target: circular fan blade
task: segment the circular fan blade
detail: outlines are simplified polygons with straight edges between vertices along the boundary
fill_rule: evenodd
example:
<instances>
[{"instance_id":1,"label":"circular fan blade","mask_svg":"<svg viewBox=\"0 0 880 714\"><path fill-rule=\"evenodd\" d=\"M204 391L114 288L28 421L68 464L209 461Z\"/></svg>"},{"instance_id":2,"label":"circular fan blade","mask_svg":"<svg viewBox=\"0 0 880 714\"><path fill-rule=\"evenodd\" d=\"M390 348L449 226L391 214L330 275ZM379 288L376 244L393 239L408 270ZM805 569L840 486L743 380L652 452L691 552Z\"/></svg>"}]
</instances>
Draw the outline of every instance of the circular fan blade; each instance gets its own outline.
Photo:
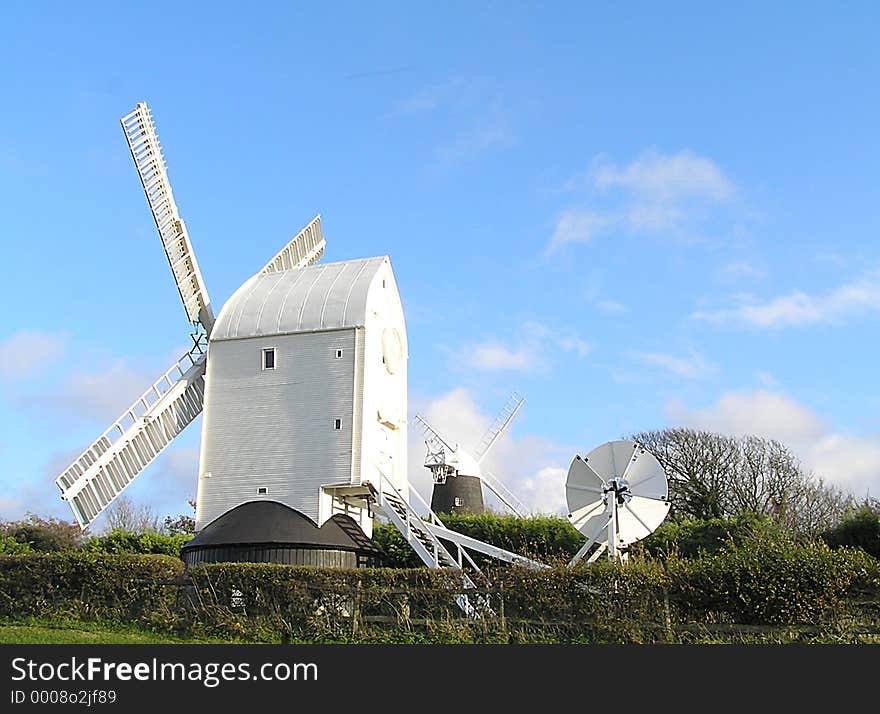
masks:
<instances>
[{"instance_id":1,"label":"circular fan blade","mask_svg":"<svg viewBox=\"0 0 880 714\"><path fill-rule=\"evenodd\" d=\"M618 532L621 543L627 545L646 537L652 533L662 522L668 513L669 507L669 502L644 497L634 496L618 510Z\"/></svg>"},{"instance_id":2,"label":"circular fan blade","mask_svg":"<svg viewBox=\"0 0 880 714\"><path fill-rule=\"evenodd\" d=\"M633 442L625 441L612 441L593 449L584 460L604 481L621 476L626 469L637 446Z\"/></svg>"},{"instance_id":3,"label":"circular fan blade","mask_svg":"<svg viewBox=\"0 0 880 714\"><path fill-rule=\"evenodd\" d=\"M572 525L581 532L590 531L589 523L604 516L606 511L606 507L603 501L599 500L585 506L572 512L570 518Z\"/></svg>"},{"instance_id":4,"label":"circular fan blade","mask_svg":"<svg viewBox=\"0 0 880 714\"><path fill-rule=\"evenodd\" d=\"M654 456L642 447L632 441L612 441L593 449L585 459L577 455L570 466L566 483L566 497L572 525L580 532L600 545L607 544L610 531L610 514L616 509L617 546L624 547L651 534L667 516L669 510L667 478L662 467Z\"/></svg>"},{"instance_id":5,"label":"circular fan blade","mask_svg":"<svg viewBox=\"0 0 880 714\"><path fill-rule=\"evenodd\" d=\"M634 495L658 499L665 498L668 494L667 480L663 469L655 457L649 451L639 448L634 454L625 474L631 493Z\"/></svg>"},{"instance_id":6,"label":"circular fan blade","mask_svg":"<svg viewBox=\"0 0 880 714\"><path fill-rule=\"evenodd\" d=\"M573 514L584 507L602 501L604 482L600 475L585 461L580 456L576 456L570 466L566 483L566 497L569 513Z\"/></svg>"}]
</instances>

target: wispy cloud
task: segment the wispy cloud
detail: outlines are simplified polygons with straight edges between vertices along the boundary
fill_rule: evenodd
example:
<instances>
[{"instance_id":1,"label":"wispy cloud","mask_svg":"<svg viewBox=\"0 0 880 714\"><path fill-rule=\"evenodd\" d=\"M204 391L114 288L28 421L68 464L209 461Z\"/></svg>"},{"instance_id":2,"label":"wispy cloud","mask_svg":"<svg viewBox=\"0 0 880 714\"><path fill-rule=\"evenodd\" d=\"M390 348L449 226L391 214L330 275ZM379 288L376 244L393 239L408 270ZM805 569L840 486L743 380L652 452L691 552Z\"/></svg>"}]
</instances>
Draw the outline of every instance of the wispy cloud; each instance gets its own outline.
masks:
<instances>
[{"instance_id":1,"label":"wispy cloud","mask_svg":"<svg viewBox=\"0 0 880 714\"><path fill-rule=\"evenodd\" d=\"M778 328L808 325L833 321L848 316L880 311L880 282L875 278L864 278L842 285L819 296L796 290L763 303L750 303L714 311L698 311L691 314L694 319L717 324L736 324L764 328Z\"/></svg>"},{"instance_id":2,"label":"wispy cloud","mask_svg":"<svg viewBox=\"0 0 880 714\"><path fill-rule=\"evenodd\" d=\"M735 186L711 160L700 156L687 149L676 154L666 155L653 151L648 151L626 166L621 167L611 164L599 167L595 173L595 185L600 188L619 187L627 189L650 204L667 204L683 199L694 198L711 201L725 201L730 199L736 191Z\"/></svg>"},{"instance_id":3,"label":"wispy cloud","mask_svg":"<svg viewBox=\"0 0 880 714\"><path fill-rule=\"evenodd\" d=\"M551 352L558 351L571 354L580 359L589 356L594 350L593 345L568 330L552 328L537 322L527 322L521 326L519 334L511 341L506 342L495 337L467 346L464 351L468 356L468 363L474 368L487 371L504 370L527 372L546 369L551 361Z\"/></svg>"},{"instance_id":4,"label":"wispy cloud","mask_svg":"<svg viewBox=\"0 0 880 714\"><path fill-rule=\"evenodd\" d=\"M661 368L681 377L690 378L698 378L715 371L717 367L708 361L697 351L691 350L690 354L684 357L660 352L651 352L633 351L630 355L643 362Z\"/></svg>"},{"instance_id":5,"label":"wispy cloud","mask_svg":"<svg viewBox=\"0 0 880 714\"><path fill-rule=\"evenodd\" d=\"M762 270L756 267L748 261L744 260L736 260L726 264L721 268L721 272L725 277L739 279L739 278L760 279L766 277L766 273Z\"/></svg>"},{"instance_id":6,"label":"wispy cloud","mask_svg":"<svg viewBox=\"0 0 880 714\"><path fill-rule=\"evenodd\" d=\"M773 389L780 387L779 382L773 375L766 371L759 371L756 376L759 382L765 387Z\"/></svg>"},{"instance_id":7,"label":"wispy cloud","mask_svg":"<svg viewBox=\"0 0 880 714\"><path fill-rule=\"evenodd\" d=\"M670 421L676 424L723 433L739 435L753 434L778 440L790 447L811 470L839 486L850 489L859 497L869 491L873 494L880 492L880 436L848 434L840 432L813 410L780 392L762 389L726 392L715 403L702 409L691 409L675 401L666 406Z\"/></svg>"},{"instance_id":8,"label":"wispy cloud","mask_svg":"<svg viewBox=\"0 0 880 714\"><path fill-rule=\"evenodd\" d=\"M57 388L23 398L22 405L48 410L60 414L102 422L114 419L149 387L158 375L131 367L125 360L117 360L96 371L74 371Z\"/></svg>"},{"instance_id":9,"label":"wispy cloud","mask_svg":"<svg viewBox=\"0 0 880 714\"><path fill-rule=\"evenodd\" d=\"M616 217L602 214L586 209L571 208L564 211L557 218L551 245L556 246L572 243L583 243L591 240L609 226L617 221Z\"/></svg>"},{"instance_id":10,"label":"wispy cloud","mask_svg":"<svg viewBox=\"0 0 880 714\"><path fill-rule=\"evenodd\" d=\"M586 357L592 353L594 349L592 344L580 338L570 336L568 337L557 337L557 345L564 351L573 353L581 358Z\"/></svg>"},{"instance_id":11,"label":"wispy cloud","mask_svg":"<svg viewBox=\"0 0 880 714\"><path fill-rule=\"evenodd\" d=\"M40 371L48 365L61 359L65 355L68 339L66 332L52 333L39 330L21 330L0 342L0 379L25 379Z\"/></svg>"},{"instance_id":12,"label":"wispy cloud","mask_svg":"<svg viewBox=\"0 0 880 714\"><path fill-rule=\"evenodd\" d=\"M475 345L471 349L470 364L478 369L489 370L502 370L529 371L535 367L538 359L535 352L526 347L521 347L514 350L494 341Z\"/></svg>"},{"instance_id":13,"label":"wispy cloud","mask_svg":"<svg viewBox=\"0 0 880 714\"><path fill-rule=\"evenodd\" d=\"M499 106L495 105L481 112L465 126L449 141L439 146L436 153L438 163L442 168L473 159L492 150L509 146L514 142L514 135L507 116Z\"/></svg>"},{"instance_id":14,"label":"wispy cloud","mask_svg":"<svg viewBox=\"0 0 880 714\"><path fill-rule=\"evenodd\" d=\"M441 106L448 94L448 87L432 87L420 89L414 94L402 101L397 106L397 113L410 116L429 113Z\"/></svg>"},{"instance_id":15,"label":"wispy cloud","mask_svg":"<svg viewBox=\"0 0 880 714\"><path fill-rule=\"evenodd\" d=\"M731 202L738 193L736 186L713 161L687 149L670 155L651 150L645 152L628 164L621 166L597 158L586 181L569 182L569 186L586 186L587 194L583 204L568 207L557 216L550 248L570 243L585 242L611 230L621 230L633 233L672 233L692 241L699 232L699 226L712 207Z\"/></svg>"},{"instance_id":16,"label":"wispy cloud","mask_svg":"<svg viewBox=\"0 0 880 714\"><path fill-rule=\"evenodd\" d=\"M615 314L626 312L627 309L625 305L617 301L606 299L601 299L596 303L596 307L601 311L606 313Z\"/></svg>"},{"instance_id":17,"label":"wispy cloud","mask_svg":"<svg viewBox=\"0 0 880 714\"><path fill-rule=\"evenodd\" d=\"M502 98L485 83L478 80L454 78L444 82L421 88L397 103L392 113L402 119L418 119L424 123L442 120L442 124L432 124L436 129L432 136L442 136L441 141L427 145L433 152L434 168L444 170L514 144L516 137L509 113L505 110Z\"/></svg>"}]
</instances>

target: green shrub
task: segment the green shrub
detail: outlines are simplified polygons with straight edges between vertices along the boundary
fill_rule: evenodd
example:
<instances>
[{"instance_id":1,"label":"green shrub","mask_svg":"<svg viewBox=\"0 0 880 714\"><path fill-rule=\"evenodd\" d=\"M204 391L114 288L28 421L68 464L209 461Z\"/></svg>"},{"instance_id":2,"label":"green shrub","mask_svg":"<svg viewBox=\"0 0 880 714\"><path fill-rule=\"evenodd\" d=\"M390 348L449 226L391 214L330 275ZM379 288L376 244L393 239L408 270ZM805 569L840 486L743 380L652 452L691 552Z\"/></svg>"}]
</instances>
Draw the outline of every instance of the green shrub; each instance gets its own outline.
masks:
<instances>
[{"instance_id":1,"label":"green shrub","mask_svg":"<svg viewBox=\"0 0 880 714\"><path fill-rule=\"evenodd\" d=\"M177 589L166 585L167 581L180 576L184 565L177 559L165 556L115 555L77 552L0 556L0 617L7 618L74 616L80 619L98 619L116 622L136 621L153 611L172 607L176 601Z\"/></svg>"},{"instance_id":2,"label":"green shrub","mask_svg":"<svg viewBox=\"0 0 880 714\"><path fill-rule=\"evenodd\" d=\"M461 571L387 568L346 570L250 563L216 563L192 567L185 574L180 560L166 556L80 552L0 556L0 619L50 618L135 623L157 631L263 641L350 642L570 642L574 643L687 641L694 627L709 633L719 626L800 627L844 637L846 622L876 629L880 599L880 560L855 549L832 550L822 543L805 543L760 530L741 542L728 541L712 553L690 558L631 556L626 566L604 560L571 568L530 570L517 566L500 566L470 575L479 590L469 598L476 607L485 596L493 610L476 619L465 618L454 601L464 588ZM754 637L778 638L777 630Z\"/></svg>"},{"instance_id":3,"label":"green shrub","mask_svg":"<svg viewBox=\"0 0 880 714\"><path fill-rule=\"evenodd\" d=\"M20 542L14 538L9 536L0 536L0 554L22 554L32 552L34 552L29 543L25 542Z\"/></svg>"},{"instance_id":4,"label":"green shrub","mask_svg":"<svg viewBox=\"0 0 880 714\"><path fill-rule=\"evenodd\" d=\"M440 514L441 521L450 529L498 547L550 564L558 564L566 562L578 551L585 539L566 519L552 516L537 516L526 518L488 513L480 514ZM422 566L421 561L394 526L390 524L378 524L374 529L373 538L376 543L386 554L386 566L396 568L412 568ZM477 562L481 564L488 562L480 557Z\"/></svg>"},{"instance_id":5,"label":"green shrub","mask_svg":"<svg viewBox=\"0 0 880 714\"><path fill-rule=\"evenodd\" d=\"M785 537L782 528L767 517L745 515L732 518L714 518L677 521L668 520L663 523L649 536L632 547L632 553L660 557L678 556L685 558L692 558L717 552L724 547L733 544L742 544L758 538L768 538Z\"/></svg>"},{"instance_id":6,"label":"green shrub","mask_svg":"<svg viewBox=\"0 0 880 714\"><path fill-rule=\"evenodd\" d=\"M774 537L727 545L713 555L689 559L672 558L666 562L670 577L670 594L678 604L682 618L748 624L783 624L812 623L842 615L844 602L857 590L870 590L875 598L880 594L880 563L857 551L832 551L823 543L800 543L791 538Z\"/></svg>"},{"instance_id":7,"label":"green shrub","mask_svg":"<svg viewBox=\"0 0 880 714\"><path fill-rule=\"evenodd\" d=\"M875 557L880 558L880 510L870 505L866 504L848 516L836 527L823 534L822 538L831 548L837 548L842 546L859 548Z\"/></svg>"},{"instance_id":8,"label":"green shrub","mask_svg":"<svg viewBox=\"0 0 880 714\"><path fill-rule=\"evenodd\" d=\"M0 537L11 538L20 543L28 545L32 550L40 552L69 551L78 549L82 544L83 536L79 527L74 523L51 517L45 519L29 513L24 520L16 521L11 521L0 524Z\"/></svg>"},{"instance_id":9,"label":"green shrub","mask_svg":"<svg viewBox=\"0 0 880 714\"><path fill-rule=\"evenodd\" d=\"M113 554L158 554L179 557L181 549L193 536L189 534L182 534L166 535L153 532L133 533L120 530L116 530L106 535L92 537L84 543L83 550L87 552Z\"/></svg>"}]
</instances>

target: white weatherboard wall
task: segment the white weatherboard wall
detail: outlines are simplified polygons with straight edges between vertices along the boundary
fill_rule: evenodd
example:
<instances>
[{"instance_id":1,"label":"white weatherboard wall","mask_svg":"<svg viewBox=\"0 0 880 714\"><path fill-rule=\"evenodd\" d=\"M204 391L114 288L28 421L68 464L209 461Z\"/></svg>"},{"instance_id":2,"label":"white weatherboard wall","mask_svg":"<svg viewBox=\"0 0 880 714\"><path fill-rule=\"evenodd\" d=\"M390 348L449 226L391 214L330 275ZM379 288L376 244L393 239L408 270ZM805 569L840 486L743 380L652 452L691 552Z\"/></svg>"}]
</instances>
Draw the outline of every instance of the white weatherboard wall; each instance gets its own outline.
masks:
<instances>
[{"instance_id":1,"label":"white weatherboard wall","mask_svg":"<svg viewBox=\"0 0 880 714\"><path fill-rule=\"evenodd\" d=\"M240 503L262 499L279 501L305 514L321 525L331 514L331 498L322 495L321 487L376 480L379 464L399 488L406 489L406 334L402 308L388 257L326 264L251 278L228 302L219 315L209 346L196 520L198 530ZM274 347L276 369L262 370L262 351ZM372 526L365 511L358 520L369 535ZM341 430L334 429L334 419L341 419Z\"/></svg>"},{"instance_id":2,"label":"white weatherboard wall","mask_svg":"<svg viewBox=\"0 0 880 714\"><path fill-rule=\"evenodd\" d=\"M261 498L283 502L317 521L320 486L351 471L354 355L354 329L215 342L210 345L204 422L197 507L198 529L236 505ZM262 370L262 349L275 348L276 369ZM334 430L334 418L341 419L342 429ZM335 350L343 349L343 359L336 359ZM258 493L260 487L268 488L265 496Z\"/></svg>"}]
</instances>

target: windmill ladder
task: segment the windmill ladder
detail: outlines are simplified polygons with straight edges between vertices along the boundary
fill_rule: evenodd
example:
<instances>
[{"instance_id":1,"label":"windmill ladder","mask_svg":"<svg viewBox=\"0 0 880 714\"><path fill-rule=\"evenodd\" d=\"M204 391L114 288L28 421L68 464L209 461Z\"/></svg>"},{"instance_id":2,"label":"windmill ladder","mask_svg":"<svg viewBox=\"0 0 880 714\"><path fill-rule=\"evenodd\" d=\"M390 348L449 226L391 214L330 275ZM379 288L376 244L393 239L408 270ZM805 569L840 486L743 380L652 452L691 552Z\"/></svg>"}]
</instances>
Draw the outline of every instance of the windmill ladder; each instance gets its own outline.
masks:
<instances>
[{"instance_id":1,"label":"windmill ladder","mask_svg":"<svg viewBox=\"0 0 880 714\"><path fill-rule=\"evenodd\" d=\"M474 590L472 594L460 593L454 599L466 616L476 618L494 614L487 597L477 591L478 587L472 578L464 569L465 562L472 568L475 576L487 587L490 583L466 550L465 546L489 556L506 562L519 564L534 569L546 569L548 566L448 529L414 489L409 489L427 511L427 518L420 517L410 504L408 500L382 471L378 469L379 477L376 483L366 482L375 502L375 510L389 519L424 563L431 569L453 569L461 571L462 584L465 591ZM455 556L441 543L441 538L455 546L456 552Z\"/></svg>"}]
</instances>

